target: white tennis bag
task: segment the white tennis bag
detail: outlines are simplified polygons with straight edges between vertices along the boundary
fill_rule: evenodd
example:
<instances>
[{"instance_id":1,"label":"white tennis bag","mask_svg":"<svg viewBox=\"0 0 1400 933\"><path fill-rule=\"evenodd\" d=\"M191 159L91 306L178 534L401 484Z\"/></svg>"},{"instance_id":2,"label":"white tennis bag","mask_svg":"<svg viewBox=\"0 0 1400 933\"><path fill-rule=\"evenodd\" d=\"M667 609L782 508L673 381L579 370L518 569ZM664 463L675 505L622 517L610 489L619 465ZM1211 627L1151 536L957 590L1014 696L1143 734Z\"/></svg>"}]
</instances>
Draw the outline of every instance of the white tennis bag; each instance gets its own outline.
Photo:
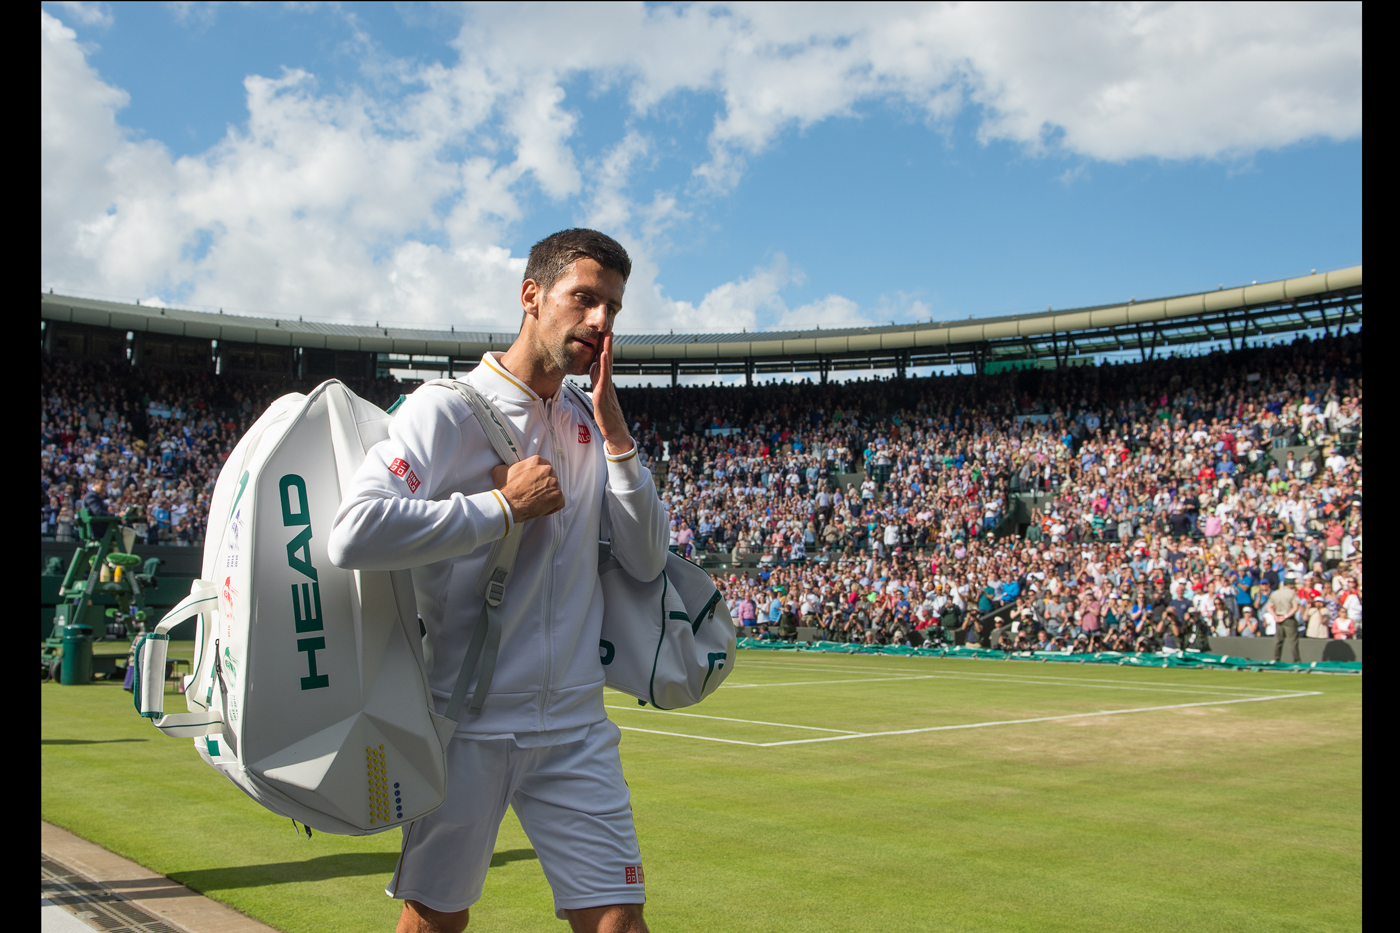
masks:
<instances>
[{"instance_id":1,"label":"white tennis bag","mask_svg":"<svg viewBox=\"0 0 1400 933\"><path fill-rule=\"evenodd\" d=\"M446 719L432 711L410 572L344 571L330 563L325 546L343 491L371 446L386 437L390 416L332 379L305 396L295 393L278 399L235 447L219 476L211 503L201 581L136 647L135 697L138 711L168 735L194 738L200 757L265 807L324 832L357 835L379 832L425 815L443 803L445 788L445 748L464 698L456 696ZM194 670L185 693L187 713L164 714L164 668L169 629L193 616L198 617Z\"/></svg>"},{"instance_id":2,"label":"white tennis bag","mask_svg":"<svg viewBox=\"0 0 1400 933\"><path fill-rule=\"evenodd\" d=\"M666 570L654 580L645 583L630 576L611 553L606 509L600 534L599 571L605 600L600 650L606 685L663 710L692 706L713 693L728 676L736 656L736 635L731 613L709 574L697 565L672 552L667 555ZM571 385L567 386L592 415L591 398Z\"/></svg>"},{"instance_id":3,"label":"white tennis bag","mask_svg":"<svg viewBox=\"0 0 1400 933\"><path fill-rule=\"evenodd\" d=\"M713 693L732 671L736 647L736 635L731 613L707 572L684 558L669 552L665 572L647 584L629 576L608 550L600 551L600 573L604 594L604 616L600 647L607 685L664 711L693 705Z\"/></svg>"}]
</instances>

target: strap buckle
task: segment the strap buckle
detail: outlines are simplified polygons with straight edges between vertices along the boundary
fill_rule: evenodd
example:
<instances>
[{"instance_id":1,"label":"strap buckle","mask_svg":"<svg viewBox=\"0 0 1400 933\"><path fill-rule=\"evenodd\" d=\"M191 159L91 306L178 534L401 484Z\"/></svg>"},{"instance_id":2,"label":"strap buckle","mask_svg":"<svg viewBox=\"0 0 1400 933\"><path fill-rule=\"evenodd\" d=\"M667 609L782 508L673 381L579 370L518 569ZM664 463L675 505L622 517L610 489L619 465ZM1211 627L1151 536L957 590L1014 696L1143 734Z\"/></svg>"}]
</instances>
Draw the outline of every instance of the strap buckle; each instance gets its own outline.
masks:
<instances>
[{"instance_id":1,"label":"strap buckle","mask_svg":"<svg viewBox=\"0 0 1400 933\"><path fill-rule=\"evenodd\" d=\"M492 606L497 606L503 601L505 584L510 572L506 567L498 567L493 570L487 584L485 597L488 604Z\"/></svg>"}]
</instances>

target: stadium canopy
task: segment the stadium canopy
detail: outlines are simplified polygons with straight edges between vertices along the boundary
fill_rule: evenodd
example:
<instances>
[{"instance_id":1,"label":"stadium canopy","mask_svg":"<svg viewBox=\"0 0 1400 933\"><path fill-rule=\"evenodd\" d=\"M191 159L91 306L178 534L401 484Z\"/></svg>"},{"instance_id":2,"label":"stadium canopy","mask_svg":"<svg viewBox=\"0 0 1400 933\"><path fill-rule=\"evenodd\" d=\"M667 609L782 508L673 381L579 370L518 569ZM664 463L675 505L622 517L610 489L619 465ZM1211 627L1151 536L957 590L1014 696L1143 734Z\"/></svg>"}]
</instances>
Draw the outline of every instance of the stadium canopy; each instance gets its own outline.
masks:
<instances>
[{"instance_id":1,"label":"stadium canopy","mask_svg":"<svg viewBox=\"0 0 1400 933\"><path fill-rule=\"evenodd\" d=\"M715 334L618 334L615 340L617 374L668 376L726 374L817 372L824 381L831 370L894 370L902 375L911 367L969 364L984 372L1023 366L1042 367L1068 365L1110 352L1137 351L1145 360L1169 348L1202 343L1234 342L1308 330L1335 332L1362 320L1362 266L1227 289L1115 304L987 318L859 328ZM113 302L41 293L41 316L46 321L145 335L166 335L231 347L265 347L368 355L370 372L404 369L449 372L472 367L484 352L506 350L516 334L353 325L255 317Z\"/></svg>"}]
</instances>

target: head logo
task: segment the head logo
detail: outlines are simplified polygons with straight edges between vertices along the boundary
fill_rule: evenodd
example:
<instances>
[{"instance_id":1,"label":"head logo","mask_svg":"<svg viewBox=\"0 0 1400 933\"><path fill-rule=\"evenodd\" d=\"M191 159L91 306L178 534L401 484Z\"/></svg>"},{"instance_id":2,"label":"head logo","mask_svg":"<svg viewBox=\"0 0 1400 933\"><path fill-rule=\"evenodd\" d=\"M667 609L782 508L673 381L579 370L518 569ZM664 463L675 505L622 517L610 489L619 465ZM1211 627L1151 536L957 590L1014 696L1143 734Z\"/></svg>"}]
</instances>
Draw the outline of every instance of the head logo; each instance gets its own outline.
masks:
<instances>
[{"instance_id":1,"label":"head logo","mask_svg":"<svg viewBox=\"0 0 1400 933\"><path fill-rule=\"evenodd\" d=\"M318 572L312 561L311 542L313 537L309 504L305 480L297 474L286 474L279 481L282 519L284 528L302 528L286 545L287 562L290 569L300 574L308 582L291 583L294 629L297 634L324 631ZM308 676L299 678L302 691L329 686L328 675L318 673L316 651L326 649L326 641L324 635L296 639L297 651L307 655Z\"/></svg>"},{"instance_id":2,"label":"head logo","mask_svg":"<svg viewBox=\"0 0 1400 933\"><path fill-rule=\"evenodd\" d=\"M586 444L591 443L591 433L585 424L578 424L578 442L581 444Z\"/></svg>"}]
</instances>

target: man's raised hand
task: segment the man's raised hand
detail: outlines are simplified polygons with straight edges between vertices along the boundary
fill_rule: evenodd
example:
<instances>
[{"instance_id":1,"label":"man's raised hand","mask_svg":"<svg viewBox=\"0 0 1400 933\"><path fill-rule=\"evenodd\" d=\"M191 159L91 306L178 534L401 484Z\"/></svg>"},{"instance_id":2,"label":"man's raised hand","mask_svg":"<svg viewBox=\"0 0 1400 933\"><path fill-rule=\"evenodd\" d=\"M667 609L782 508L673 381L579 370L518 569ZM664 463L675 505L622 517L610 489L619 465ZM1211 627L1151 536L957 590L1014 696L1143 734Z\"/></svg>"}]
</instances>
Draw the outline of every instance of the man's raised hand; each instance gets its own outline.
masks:
<instances>
[{"instance_id":1,"label":"man's raised hand","mask_svg":"<svg viewBox=\"0 0 1400 933\"><path fill-rule=\"evenodd\" d=\"M558 478L552 465L542 457L535 454L511 465L499 464L492 469L492 477L495 487L500 490L509 504L516 522L523 522L533 518L551 514L563 508L565 503Z\"/></svg>"},{"instance_id":2,"label":"man's raised hand","mask_svg":"<svg viewBox=\"0 0 1400 933\"><path fill-rule=\"evenodd\" d=\"M590 377L593 384L592 397L594 417L604 437L607 452L615 456L628 452L634 445L618 400L612 378L613 348L613 335L608 333L603 336L602 346L596 359L590 368Z\"/></svg>"}]
</instances>

